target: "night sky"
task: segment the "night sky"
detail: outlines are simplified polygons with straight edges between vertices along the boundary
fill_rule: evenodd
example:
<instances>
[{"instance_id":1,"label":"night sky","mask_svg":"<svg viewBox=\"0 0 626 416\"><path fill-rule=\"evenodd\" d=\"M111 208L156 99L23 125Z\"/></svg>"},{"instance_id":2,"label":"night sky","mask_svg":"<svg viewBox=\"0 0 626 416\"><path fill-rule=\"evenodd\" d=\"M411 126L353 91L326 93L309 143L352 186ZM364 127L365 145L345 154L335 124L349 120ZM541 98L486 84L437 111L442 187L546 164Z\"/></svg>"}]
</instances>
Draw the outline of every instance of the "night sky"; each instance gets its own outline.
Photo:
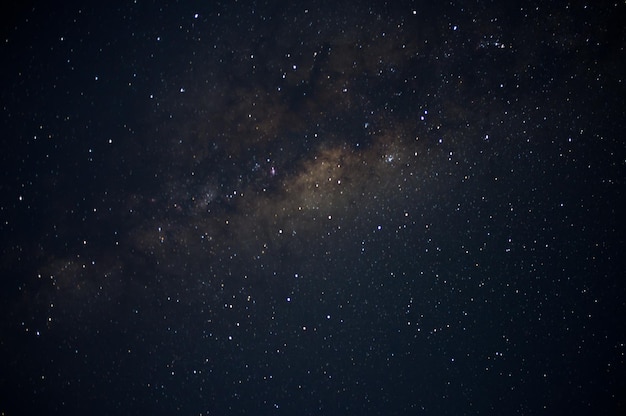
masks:
<instances>
[{"instance_id":1,"label":"night sky","mask_svg":"<svg viewBox=\"0 0 626 416\"><path fill-rule=\"evenodd\" d=\"M105 2L31 2L3 12L0 53L0 163L0 415L176 414L195 415L443 415L626 414L626 248L625 239L626 109L625 2L380 2L318 1L160 2L137 0Z\"/></svg>"}]
</instances>

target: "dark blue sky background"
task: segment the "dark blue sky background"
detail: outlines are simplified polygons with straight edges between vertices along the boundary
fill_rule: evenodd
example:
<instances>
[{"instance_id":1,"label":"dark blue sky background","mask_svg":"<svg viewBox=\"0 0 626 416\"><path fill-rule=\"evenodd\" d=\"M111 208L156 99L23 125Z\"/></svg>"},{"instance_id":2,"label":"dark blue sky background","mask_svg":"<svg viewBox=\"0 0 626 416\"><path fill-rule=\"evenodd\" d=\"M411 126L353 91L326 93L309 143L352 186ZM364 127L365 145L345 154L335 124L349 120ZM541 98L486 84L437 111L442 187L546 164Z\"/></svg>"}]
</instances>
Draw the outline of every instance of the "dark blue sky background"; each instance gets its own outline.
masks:
<instances>
[{"instance_id":1,"label":"dark blue sky background","mask_svg":"<svg viewBox=\"0 0 626 416\"><path fill-rule=\"evenodd\" d=\"M439 6L417 2L315 2L159 3L139 1L98 4L28 4L4 13L0 51L2 167L0 186L0 414L386 414L620 414L625 410L624 229L625 117L623 4L447 2Z\"/></svg>"}]
</instances>

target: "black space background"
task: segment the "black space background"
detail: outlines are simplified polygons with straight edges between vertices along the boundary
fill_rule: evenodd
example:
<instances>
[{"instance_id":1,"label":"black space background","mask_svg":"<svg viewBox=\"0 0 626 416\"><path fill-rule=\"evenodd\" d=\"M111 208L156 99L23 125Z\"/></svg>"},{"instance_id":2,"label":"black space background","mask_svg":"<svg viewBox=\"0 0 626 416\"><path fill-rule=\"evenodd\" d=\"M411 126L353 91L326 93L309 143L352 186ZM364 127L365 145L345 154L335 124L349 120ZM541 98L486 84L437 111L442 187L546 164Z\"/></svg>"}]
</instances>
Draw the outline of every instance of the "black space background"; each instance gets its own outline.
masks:
<instances>
[{"instance_id":1,"label":"black space background","mask_svg":"<svg viewBox=\"0 0 626 416\"><path fill-rule=\"evenodd\" d=\"M370 2L153 2L140 0L85 4L30 2L3 9L1 59L0 302L0 414L174 414L217 415L247 414L362 415L622 414L625 406L624 172L626 164L623 2Z\"/></svg>"}]
</instances>

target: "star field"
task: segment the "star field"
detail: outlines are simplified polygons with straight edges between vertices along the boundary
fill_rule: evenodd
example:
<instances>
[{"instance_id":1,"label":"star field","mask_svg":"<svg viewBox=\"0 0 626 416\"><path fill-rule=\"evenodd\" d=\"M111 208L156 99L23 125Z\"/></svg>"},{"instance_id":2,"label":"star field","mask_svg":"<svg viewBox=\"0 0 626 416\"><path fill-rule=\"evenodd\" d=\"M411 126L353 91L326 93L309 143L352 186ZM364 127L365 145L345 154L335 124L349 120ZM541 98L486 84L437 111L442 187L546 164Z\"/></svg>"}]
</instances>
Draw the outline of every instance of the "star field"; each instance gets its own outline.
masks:
<instances>
[{"instance_id":1,"label":"star field","mask_svg":"<svg viewBox=\"0 0 626 416\"><path fill-rule=\"evenodd\" d=\"M0 410L2 414L473 414L620 414L624 407L625 371L623 182L626 152L621 136L624 129L624 32L619 18L623 3L501 6L484 2L462 4L313 2L301 3L253 2L157 5L139 0L105 5L35 5L9 11L2 32L2 172L0 210L1 333Z\"/></svg>"}]
</instances>

